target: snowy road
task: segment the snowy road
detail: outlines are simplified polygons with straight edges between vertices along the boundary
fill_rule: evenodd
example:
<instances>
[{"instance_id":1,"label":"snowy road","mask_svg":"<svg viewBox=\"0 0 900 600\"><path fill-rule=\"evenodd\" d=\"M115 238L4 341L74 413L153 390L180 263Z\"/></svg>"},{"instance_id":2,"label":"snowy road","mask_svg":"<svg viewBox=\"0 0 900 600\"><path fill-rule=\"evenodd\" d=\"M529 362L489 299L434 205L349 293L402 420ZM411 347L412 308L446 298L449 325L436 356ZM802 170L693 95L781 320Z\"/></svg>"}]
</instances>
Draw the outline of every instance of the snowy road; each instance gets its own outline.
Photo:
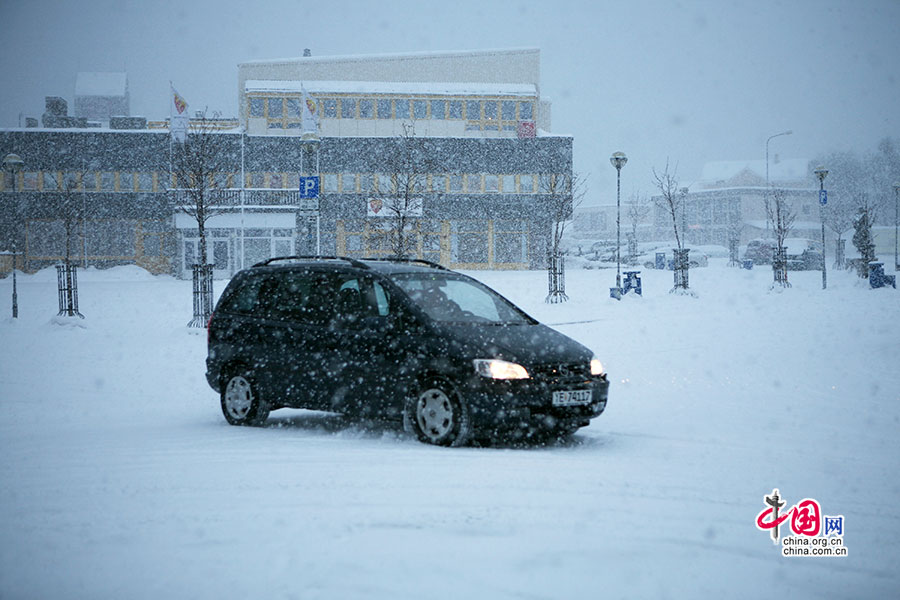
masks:
<instances>
[{"instance_id":1,"label":"snowy road","mask_svg":"<svg viewBox=\"0 0 900 600\"><path fill-rule=\"evenodd\" d=\"M0 598L609 598L756 597L777 592L800 598L886 598L900 590L900 519L894 509L900 496L900 291L864 289L848 272L829 273L829 290L821 292L819 273L791 273L793 289L769 293L770 270L739 271L716 264L690 273L698 298L670 296L671 273L644 271L644 299L609 300L610 271L571 271L568 275L569 304L549 306L542 303L545 272L475 273L537 317L595 349L613 378L608 411L569 442L548 447L443 449L420 445L392 425L365 429L334 416L300 411L275 411L264 429L228 427L204 378L205 334L188 332L191 284L126 268L80 273L83 328L49 324L56 302L55 273L19 278L20 320L7 320L11 281L0 279L0 482ZM777 487L789 504L816 498L826 515L844 515L846 558L785 558L755 523L765 495Z\"/></svg>"}]
</instances>

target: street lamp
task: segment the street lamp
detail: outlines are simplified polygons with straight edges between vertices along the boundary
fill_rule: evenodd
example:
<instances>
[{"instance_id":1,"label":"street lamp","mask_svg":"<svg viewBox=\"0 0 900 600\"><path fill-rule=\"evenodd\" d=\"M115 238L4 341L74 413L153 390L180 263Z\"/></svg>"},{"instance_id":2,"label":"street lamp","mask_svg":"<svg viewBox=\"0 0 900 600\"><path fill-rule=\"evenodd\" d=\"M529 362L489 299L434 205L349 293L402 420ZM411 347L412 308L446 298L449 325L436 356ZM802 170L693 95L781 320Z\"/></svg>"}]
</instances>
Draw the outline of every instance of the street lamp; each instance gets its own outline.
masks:
<instances>
[{"instance_id":1,"label":"street lamp","mask_svg":"<svg viewBox=\"0 0 900 600\"><path fill-rule=\"evenodd\" d=\"M900 182L896 182L892 185L895 192L895 272L900 271L900 257L898 257L898 228L900 228Z\"/></svg>"},{"instance_id":2,"label":"street lamp","mask_svg":"<svg viewBox=\"0 0 900 600\"><path fill-rule=\"evenodd\" d=\"M768 206L768 197L770 184L769 183L769 142L774 138L781 136L791 135L793 133L792 130L786 130L788 131L781 132L768 137L766 143L766 186L764 200L766 202L766 206ZM767 227L768 225L768 219L767 221Z\"/></svg>"},{"instance_id":3,"label":"street lamp","mask_svg":"<svg viewBox=\"0 0 900 600\"><path fill-rule=\"evenodd\" d=\"M610 158L610 162L617 172L617 250L616 255L617 267L616 284L617 292L621 295L620 248L620 180L621 170L627 162L627 156L622 152L614 152Z\"/></svg>"},{"instance_id":4,"label":"street lamp","mask_svg":"<svg viewBox=\"0 0 900 600\"><path fill-rule=\"evenodd\" d=\"M829 172L824 166L819 166L813 171L819 180L820 184L819 202L820 206L821 231L822 241L822 290L826 289L827 285L827 280L825 254L825 213L827 202L827 196L824 190L824 181Z\"/></svg>"},{"instance_id":5,"label":"street lamp","mask_svg":"<svg viewBox=\"0 0 900 600\"><path fill-rule=\"evenodd\" d=\"M13 277L12 296L12 318L18 318L17 291L16 271L17 261L17 227L18 209L13 216L14 221L13 238L13 256L12 273ZM15 182L16 174L24 167L24 162L21 157L12 153L8 153L3 160L3 165L4 169L9 175L12 181L11 191L15 192L16 180ZM18 200L14 198L14 200L18 205Z\"/></svg>"}]
</instances>

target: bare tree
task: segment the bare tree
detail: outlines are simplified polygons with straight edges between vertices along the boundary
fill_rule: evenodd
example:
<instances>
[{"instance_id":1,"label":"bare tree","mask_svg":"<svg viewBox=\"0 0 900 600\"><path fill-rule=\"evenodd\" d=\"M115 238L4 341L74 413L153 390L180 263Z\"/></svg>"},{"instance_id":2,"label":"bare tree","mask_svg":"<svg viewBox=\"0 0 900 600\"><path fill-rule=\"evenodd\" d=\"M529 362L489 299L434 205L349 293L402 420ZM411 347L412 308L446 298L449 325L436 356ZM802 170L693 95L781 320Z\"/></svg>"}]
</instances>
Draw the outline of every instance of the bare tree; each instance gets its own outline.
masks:
<instances>
[{"instance_id":1,"label":"bare tree","mask_svg":"<svg viewBox=\"0 0 900 600\"><path fill-rule=\"evenodd\" d=\"M677 174L677 166L670 171L668 159L663 173L658 173L654 167L652 171L654 183L661 194L656 201L657 206L671 219L673 231L675 236L676 246L679 250L683 249L683 230L679 223L679 219L683 214L685 202L685 196L681 191Z\"/></svg>"},{"instance_id":2,"label":"bare tree","mask_svg":"<svg viewBox=\"0 0 900 600\"><path fill-rule=\"evenodd\" d=\"M638 237L637 233L639 225L649 216L652 209L652 205L647 197L636 192L631 195L627 213L630 222L631 230L629 244L629 261L634 265L637 259L637 247Z\"/></svg>"},{"instance_id":3,"label":"bare tree","mask_svg":"<svg viewBox=\"0 0 900 600\"><path fill-rule=\"evenodd\" d=\"M222 213L221 197L215 193L219 186L219 181L216 175L225 172L228 163L222 136L215 133L215 121L217 113L208 119L205 110L192 122L183 143L173 141L172 156L172 177L176 187L174 199L176 210L188 215L196 221L199 232L199 264L204 266L208 264L207 255L206 225L210 218Z\"/></svg>"},{"instance_id":4,"label":"bare tree","mask_svg":"<svg viewBox=\"0 0 900 600\"><path fill-rule=\"evenodd\" d=\"M774 284L784 287L790 287L788 280L785 241L793 227L796 214L791 205L787 200L785 190L776 187L765 199L765 207L768 220L775 238L776 246L773 261Z\"/></svg>"},{"instance_id":5,"label":"bare tree","mask_svg":"<svg viewBox=\"0 0 900 600\"><path fill-rule=\"evenodd\" d=\"M427 174L436 170L436 161L427 147L426 140L416 137L413 123L403 123L403 132L397 140L396 149L384 159L383 163L387 168L388 173L380 176L377 187L369 201L376 203L379 211L384 211L385 220L381 228L388 237L388 246L392 257L405 258L416 254L417 233L415 229L416 219L422 216L424 194L427 190Z\"/></svg>"},{"instance_id":6,"label":"bare tree","mask_svg":"<svg viewBox=\"0 0 900 600\"><path fill-rule=\"evenodd\" d=\"M653 181L661 195L656 198L657 207L665 213L666 217L671 219L676 245L674 252L674 290L686 291L689 287L688 276L689 265L688 252L684 245L684 219L687 195L686 188L680 188L677 176L677 166L670 171L670 165L668 160L662 174L652 168Z\"/></svg>"},{"instance_id":7,"label":"bare tree","mask_svg":"<svg viewBox=\"0 0 900 600\"><path fill-rule=\"evenodd\" d=\"M549 304L567 301L569 297L565 294L564 263L562 244L567 225L572 221L575 209L583 202L585 194L584 179L578 174L571 171L571 163L567 163L559 174L543 174L539 176L539 192L543 199L543 208L548 216L550 225L548 251L548 265L549 291L546 300Z\"/></svg>"},{"instance_id":8,"label":"bare tree","mask_svg":"<svg viewBox=\"0 0 900 600\"><path fill-rule=\"evenodd\" d=\"M81 198L75 195L76 187L76 181L68 176L63 179L63 184L59 194L56 198L56 204L54 208L62 223L64 240L64 263L69 266L72 261L73 249L77 250L79 244L84 243L77 229L78 224L83 222L85 216L82 211L83 205Z\"/></svg>"}]
</instances>

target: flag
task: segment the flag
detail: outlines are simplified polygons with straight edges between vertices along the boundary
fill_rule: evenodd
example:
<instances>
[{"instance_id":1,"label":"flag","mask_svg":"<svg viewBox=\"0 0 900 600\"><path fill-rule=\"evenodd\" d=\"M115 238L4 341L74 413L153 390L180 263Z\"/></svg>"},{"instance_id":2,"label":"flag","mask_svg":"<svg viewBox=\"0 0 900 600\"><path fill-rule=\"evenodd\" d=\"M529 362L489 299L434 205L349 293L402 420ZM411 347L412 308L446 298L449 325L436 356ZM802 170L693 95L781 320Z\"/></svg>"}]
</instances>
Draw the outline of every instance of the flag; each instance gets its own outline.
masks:
<instances>
[{"instance_id":1,"label":"flag","mask_svg":"<svg viewBox=\"0 0 900 600\"><path fill-rule=\"evenodd\" d=\"M301 84L301 123L302 131L304 135L310 134L317 135L318 125L318 116L317 105L315 101L306 91Z\"/></svg>"},{"instance_id":2,"label":"flag","mask_svg":"<svg viewBox=\"0 0 900 600\"><path fill-rule=\"evenodd\" d=\"M171 94L170 113L170 134L177 142L184 142L187 133L189 122L189 118L187 112L188 104L180 94L175 89L170 81Z\"/></svg>"}]
</instances>

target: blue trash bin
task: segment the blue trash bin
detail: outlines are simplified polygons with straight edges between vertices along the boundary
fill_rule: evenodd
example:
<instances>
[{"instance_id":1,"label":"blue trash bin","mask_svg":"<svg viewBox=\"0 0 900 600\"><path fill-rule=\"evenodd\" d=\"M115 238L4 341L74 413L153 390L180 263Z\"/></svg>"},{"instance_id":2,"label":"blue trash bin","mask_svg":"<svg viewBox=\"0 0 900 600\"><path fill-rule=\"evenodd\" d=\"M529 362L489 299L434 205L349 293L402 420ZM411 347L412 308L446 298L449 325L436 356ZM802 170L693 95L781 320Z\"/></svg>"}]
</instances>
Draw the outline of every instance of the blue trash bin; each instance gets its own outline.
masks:
<instances>
[{"instance_id":1,"label":"blue trash bin","mask_svg":"<svg viewBox=\"0 0 900 600\"><path fill-rule=\"evenodd\" d=\"M752 270L754 265L752 258L747 260L743 260L742 263L742 268L748 270Z\"/></svg>"},{"instance_id":2,"label":"blue trash bin","mask_svg":"<svg viewBox=\"0 0 900 600\"><path fill-rule=\"evenodd\" d=\"M640 271L624 271L624 277L625 275L623 294L633 290L638 295L642 296L642 286L641 282Z\"/></svg>"},{"instance_id":3,"label":"blue trash bin","mask_svg":"<svg viewBox=\"0 0 900 600\"><path fill-rule=\"evenodd\" d=\"M869 280L871 288L875 289L885 287L885 276L882 262L873 261L869 263Z\"/></svg>"}]
</instances>

